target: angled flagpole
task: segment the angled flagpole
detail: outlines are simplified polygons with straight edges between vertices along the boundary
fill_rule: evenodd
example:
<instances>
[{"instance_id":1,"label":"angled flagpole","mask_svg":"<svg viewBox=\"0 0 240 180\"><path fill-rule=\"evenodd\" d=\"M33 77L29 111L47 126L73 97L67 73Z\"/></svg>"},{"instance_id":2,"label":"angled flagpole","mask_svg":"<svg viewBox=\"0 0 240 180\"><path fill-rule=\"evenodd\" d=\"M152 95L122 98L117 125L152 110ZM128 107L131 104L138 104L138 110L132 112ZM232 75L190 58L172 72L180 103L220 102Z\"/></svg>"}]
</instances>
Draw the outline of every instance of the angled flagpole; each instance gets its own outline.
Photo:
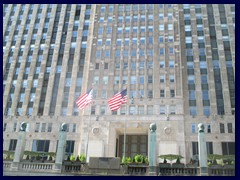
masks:
<instances>
[{"instance_id":1,"label":"angled flagpole","mask_svg":"<svg viewBox=\"0 0 240 180\"><path fill-rule=\"evenodd\" d=\"M86 157L88 161L88 149L89 139L89 135L90 123L91 109L91 104L93 103L90 103L89 110L90 108L89 118L88 116L88 121L87 134L86 146L85 151Z\"/></svg>"},{"instance_id":2,"label":"angled flagpole","mask_svg":"<svg viewBox=\"0 0 240 180\"><path fill-rule=\"evenodd\" d=\"M89 109L90 107L90 111L88 120L87 135L86 146L85 151L86 157L87 159L88 149L89 134L90 120L91 108L91 104L93 96L93 88L92 88L84 94L79 97L76 101L76 103L80 110L86 109L84 108L89 104L90 104Z\"/></svg>"}]
</instances>

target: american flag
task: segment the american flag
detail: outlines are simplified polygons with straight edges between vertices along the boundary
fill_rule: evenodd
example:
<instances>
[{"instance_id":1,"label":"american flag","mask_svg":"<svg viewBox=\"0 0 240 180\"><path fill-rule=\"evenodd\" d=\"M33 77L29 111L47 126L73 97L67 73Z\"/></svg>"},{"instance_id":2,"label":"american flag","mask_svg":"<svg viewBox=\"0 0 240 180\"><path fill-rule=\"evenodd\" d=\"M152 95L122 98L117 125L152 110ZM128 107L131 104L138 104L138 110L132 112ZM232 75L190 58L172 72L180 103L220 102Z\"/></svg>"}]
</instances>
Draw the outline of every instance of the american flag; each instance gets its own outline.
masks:
<instances>
[{"instance_id":1,"label":"american flag","mask_svg":"<svg viewBox=\"0 0 240 180\"><path fill-rule=\"evenodd\" d=\"M108 104L112 112L113 111L114 111L120 108L120 105L126 103L127 101L127 89L124 90L120 91L122 92L119 92L112 97L112 98L108 100Z\"/></svg>"},{"instance_id":2,"label":"american flag","mask_svg":"<svg viewBox=\"0 0 240 180\"><path fill-rule=\"evenodd\" d=\"M80 110L84 109L92 100L93 94L92 96L93 91L92 87L88 92L79 97L76 101L76 103Z\"/></svg>"}]
</instances>

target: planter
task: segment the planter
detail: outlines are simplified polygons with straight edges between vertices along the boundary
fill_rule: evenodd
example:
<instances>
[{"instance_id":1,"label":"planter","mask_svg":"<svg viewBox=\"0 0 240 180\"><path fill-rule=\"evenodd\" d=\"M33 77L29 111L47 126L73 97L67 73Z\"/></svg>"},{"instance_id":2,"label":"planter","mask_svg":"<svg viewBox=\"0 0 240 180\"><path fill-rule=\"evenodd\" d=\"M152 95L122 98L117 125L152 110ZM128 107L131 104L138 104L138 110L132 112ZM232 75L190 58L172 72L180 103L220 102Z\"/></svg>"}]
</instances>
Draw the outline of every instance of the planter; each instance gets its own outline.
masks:
<instances>
[{"instance_id":1,"label":"planter","mask_svg":"<svg viewBox=\"0 0 240 180\"><path fill-rule=\"evenodd\" d=\"M173 163L172 166L172 168L184 168L186 166L182 163Z\"/></svg>"},{"instance_id":2,"label":"planter","mask_svg":"<svg viewBox=\"0 0 240 180\"><path fill-rule=\"evenodd\" d=\"M146 174L148 166L147 164L141 163L132 163L128 164L128 174L132 174L135 175L139 174L143 175L141 174Z\"/></svg>"},{"instance_id":3,"label":"planter","mask_svg":"<svg viewBox=\"0 0 240 180\"><path fill-rule=\"evenodd\" d=\"M159 168L171 168L171 164L169 163L159 163Z\"/></svg>"}]
</instances>

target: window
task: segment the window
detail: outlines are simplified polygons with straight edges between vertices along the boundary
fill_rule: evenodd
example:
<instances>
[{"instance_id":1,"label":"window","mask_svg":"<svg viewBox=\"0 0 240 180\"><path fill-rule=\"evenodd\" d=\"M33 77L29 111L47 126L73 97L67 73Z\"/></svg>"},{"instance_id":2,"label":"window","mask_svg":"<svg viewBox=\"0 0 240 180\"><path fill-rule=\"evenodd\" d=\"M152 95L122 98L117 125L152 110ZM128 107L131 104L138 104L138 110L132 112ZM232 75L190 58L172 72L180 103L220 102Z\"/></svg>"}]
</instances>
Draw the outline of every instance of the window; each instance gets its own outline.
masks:
<instances>
[{"instance_id":1,"label":"window","mask_svg":"<svg viewBox=\"0 0 240 180\"><path fill-rule=\"evenodd\" d=\"M192 132L192 133L196 133L196 125L194 124L193 123L191 127L193 128L191 128Z\"/></svg>"},{"instance_id":2,"label":"window","mask_svg":"<svg viewBox=\"0 0 240 180\"><path fill-rule=\"evenodd\" d=\"M165 91L164 90L160 90L160 97L165 97Z\"/></svg>"},{"instance_id":3,"label":"window","mask_svg":"<svg viewBox=\"0 0 240 180\"><path fill-rule=\"evenodd\" d=\"M108 82L108 76L104 76L103 79L103 84L107 84Z\"/></svg>"},{"instance_id":4,"label":"window","mask_svg":"<svg viewBox=\"0 0 240 180\"><path fill-rule=\"evenodd\" d=\"M144 61L140 61L139 63L139 67L140 69L144 69L144 66L145 62Z\"/></svg>"},{"instance_id":5,"label":"window","mask_svg":"<svg viewBox=\"0 0 240 180\"><path fill-rule=\"evenodd\" d=\"M176 114L176 106L174 105L170 105L170 114Z\"/></svg>"},{"instance_id":6,"label":"window","mask_svg":"<svg viewBox=\"0 0 240 180\"><path fill-rule=\"evenodd\" d=\"M159 37L159 42L162 43L164 42L164 37L162 36Z\"/></svg>"},{"instance_id":7,"label":"window","mask_svg":"<svg viewBox=\"0 0 240 180\"><path fill-rule=\"evenodd\" d=\"M138 106L138 113L139 115L143 115L144 113L144 106Z\"/></svg>"},{"instance_id":8,"label":"window","mask_svg":"<svg viewBox=\"0 0 240 180\"><path fill-rule=\"evenodd\" d=\"M4 123L3 131L6 131L7 123Z\"/></svg>"},{"instance_id":9,"label":"window","mask_svg":"<svg viewBox=\"0 0 240 180\"><path fill-rule=\"evenodd\" d=\"M65 153L69 154L67 155L73 154L74 150L75 141L69 140L67 140L66 143Z\"/></svg>"},{"instance_id":10,"label":"window","mask_svg":"<svg viewBox=\"0 0 240 180\"><path fill-rule=\"evenodd\" d=\"M165 110L165 105L160 105L160 114L165 114L166 113Z\"/></svg>"},{"instance_id":11,"label":"window","mask_svg":"<svg viewBox=\"0 0 240 180\"><path fill-rule=\"evenodd\" d=\"M153 106L152 105L148 105L147 108L147 114L149 115L153 115Z\"/></svg>"},{"instance_id":12,"label":"window","mask_svg":"<svg viewBox=\"0 0 240 180\"><path fill-rule=\"evenodd\" d=\"M99 82L99 78L100 77L96 76L95 75L93 83L96 84L100 83Z\"/></svg>"},{"instance_id":13,"label":"window","mask_svg":"<svg viewBox=\"0 0 240 180\"><path fill-rule=\"evenodd\" d=\"M131 76L131 84L136 84L136 76Z\"/></svg>"},{"instance_id":14,"label":"window","mask_svg":"<svg viewBox=\"0 0 240 180\"><path fill-rule=\"evenodd\" d=\"M153 79L152 75L148 75L148 83L153 83Z\"/></svg>"},{"instance_id":15,"label":"window","mask_svg":"<svg viewBox=\"0 0 240 180\"><path fill-rule=\"evenodd\" d=\"M232 127L232 123L227 123L228 133L233 133Z\"/></svg>"},{"instance_id":16,"label":"window","mask_svg":"<svg viewBox=\"0 0 240 180\"><path fill-rule=\"evenodd\" d=\"M194 116L198 115L197 114L196 106L191 106L189 107L190 115Z\"/></svg>"},{"instance_id":17,"label":"window","mask_svg":"<svg viewBox=\"0 0 240 180\"><path fill-rule=\"evenodd\" d=\"M148 98L153 98L153 91L152 90L148 90Z\"/></svg>"},{"instance_id":18,"label":"window","mask_svg":"<svg viewBox=\"0 0 240 180\"><path fill-rule=\"evenodd\" d=\"M17 139L12 139L10 140L9 149L7 150L11 151L15 151L17 143Z\"/></svg>"},{"instance_id":19,"label":"window","mask_svg":"<svg viewBox=\"0 0 240 180\"><path fill-rule=\"evenodd\" d=\"M129 115L134 115L135 113L135 106L130 105L132 106L128 107L130 108L129 111Z\"/></svg>"},{"instance_id":20,"label":"window","mask_svg":"<svg viewBox=\"0 0 240 180\"><path fill-rule=\"evenodd\" d=\"M201 83L204 84L208 84L207 75L201 75Z\"/></svg>"},{"instance_id":21,"label":"window","mask_svg":"<svg viewBox=\"0 0 240 180\"><path fill-rule=\"evenodd\" d=\"M210 106L203 106L204 110L203 114L206 116L210 116L211 112L210 111Z\"/></svg>"},{"instance_id":22,"label":"window","mask_svg":"<svg viewBox=\"0 0 240 180\"><path fill-rule=\"evenodd\" d=\"M41 132L45 132L46 130L46 123L42 123Z\"/></svg>"},{"instance_id":23,"label":"window","mask_svg":"<svg viewBox=\"0 0 240 180\"><path fill-rule=\"evenodd\" d=\"M103 105L100 107L100 115L105 115L106 107L107 106Z\"/></svg>"},{"instance_id":24,"label":"window","mask_svg":"<svg viewBox=\"0 0 240 180\"><path fill-rule=\"evenodd\" d=\"M169 63L169 68L174 68L174 60L170 60Z\"/></svg>"},{"instance_id":25,"label":"window","mask_svg":"<svg viewBox=\"0 0 240 180\"><path fill-rule=\"evenodd\" d=\"M91 115L95 115L96 107L97 106L91 106Z\"/></svg>"},{"instance_id":26,"label":"window","mask_svg":"<svg viewBox=\"0 0 240 180\"><path fill-rule=\"evenodd\" d=\"M225 155L235 155L235 142L222 142L222 154Z\"/></svg>"},{"instance_id":27,"label":"window","mask_svg":"<svg viewBox=\"0 0 240 180\"><path fill-rule=\"evenodd\" d=\"M220 123L220 133L225 133L225 128L223 123Z\"/></svg>"},{"instance_id":28,"label":"window","mask_svg":"<svg viewBox=\"0 0 240 180\"><path fill-rule=\"evenodd\" d=\"M40 123L37 122L35 125L35 132L39 132L40 127Z\"/></svg>"},{"instance_id":29,"label":"window","mask_svg":"<svg viewBox=\"0 0 240 180\"><path fill-rule=\"evenodd\" d=\"M188 78L188 84L194 84L195 82L195 77L193 75L189 75Z\"/></svg>"},{"instance_id":30,"label":"window","mask_svg":"<svg viewBox=\"0 0 240 180\"><path fill-rule=\"evenodd\" d=\"M206 127L207 133L211 133L211 125L210 124L206 124Z\"/></svg>"},{"instance_id":31,"label":"window","mask_svg":"<svg viewBox=\"0 0 240 180\"><path fill-rule=\"evenodd\" d=\"M171 47L169 49L169 54L174 54L174 49L175 48Z\"/></svg>"},{"instance_id":32,"label":"window","mask_svg":"<svg viewBox=\"0 0 240 180\"><path fill-rule=\"evenodd\" d=\"M37 152L48 152L49 150L49 148L50 140L33 140L32 149L32 151Z\"/></svg>"},{"instance_id":33,"label":"window","mask_svg":"<svg viewBox=\"0 0 240 180\"><path fill-rule=\"evenodd\" d=\"M102 92L101 98L102 96L102 98L106 98L107 96L107 91L103 89Z\"/></svg>"},{"instance_id":34,"label":"window","mask_svg":"<svg viewBox=\"0 0 240 180\"><path fill-rule=\"evenodd\" d=\"M160 55L164 55L164 48L160 48L159 56Z\"/></svg>"},{"instance_id":35,"label":"window","mask_svg":"<svg viewBox=\"0 0 240 180\"><path fill-rule=\"evenodd\" d=\"M160 61L159 64L160 64L160 68L164 68L165 66L165 61Z\"/></svg>"},{"instance_id":36,"label":"window","mask_svg":"<svg viewBox=\"0 0 240 180\"><path fill-rule=\"evenodd\" d=\"M164 83L165 79L165 75L160 75L160 83Z\"/></svg>"},{"instance_id":37,"label":"window","mask_svg":"<svg viewBox=\"0 0 240 180\"><path fill-rule=\"evenodd\" d=\"M52 123L48 123L48 127L47 132L51 132L52 130Z\"/></svg>"},{"instance_id":38,"label":"window","mask_svg":"<svg viewBox=\"0 0 240 180\"><path fill-rule=\"evenodd\" d=\"M169 78L171 83L173 83L175 80L175 76L174 75L170 75Z\"/></svg>"},{"instance_id":39,"label":"window","mask_svg":"<svg viewBox=\"0 0 240 180\"><path fill-rule=\"evenodd\" d=\"M170 90L170 97L175 97L175 90Z\"/></svg>"},{"instance_id":40,"label":"window","mask_svg":"<svg viewBox=\"0 0 240 180\"><path fill-rule=\"evenodd\" d=\"M196 100L195 91L196 90L190 90L189 93L189 100Z\"/></svg>"},{"instance_id":41,"label":"window","mask_svg":"<svg viewBox=\"0 0 240 180\"><path fill-rule=\"evenodd\" d=\"M144 84L144 76L139 76L139 84Z\"/></svg>"},{"instance_id":42,"label":"window","mask_svg":"<svg viewBox=\"0 0 240 180\"><path fill-rule=\"evenodd\" d=\"M101 58L101 50L97 50L96 53L96 58Z\"/></svg>"}]
</instances>

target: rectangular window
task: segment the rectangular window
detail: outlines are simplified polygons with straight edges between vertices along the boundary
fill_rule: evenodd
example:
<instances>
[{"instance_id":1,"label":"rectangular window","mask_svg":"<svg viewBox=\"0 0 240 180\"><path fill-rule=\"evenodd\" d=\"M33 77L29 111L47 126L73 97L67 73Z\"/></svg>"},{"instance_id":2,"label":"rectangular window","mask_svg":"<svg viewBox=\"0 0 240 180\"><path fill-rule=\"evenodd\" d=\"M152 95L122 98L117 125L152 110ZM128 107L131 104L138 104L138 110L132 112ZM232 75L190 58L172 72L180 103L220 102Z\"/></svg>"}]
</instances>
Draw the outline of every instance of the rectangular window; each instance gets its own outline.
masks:
<instances>
[{"instance_id":1,"label":"rectangular window","mask_svg":"<svg viewBox=\"0 0 240 180\"><path fill-rule=\"evenodd\" d=\"M135 106L130 106L129 109L130 107L129 111L129 115L134 115L135 113Z\"/></svg>"},{"instance_id":2,"label":"rectangular window","mask_svg":"<svg viewBox=\"0 0 240 180\"><path fill-rule=\"evenodd\" d=\"M227 123L228 133L233 133L232 127L232 123Z\"/></svg>"},{"instance_id":3,"label":"rectangular window","mask_svg":"<svg viewBox=\"0 0 240 180\"><path fill-rule=\"evenodd\" d=\"M175 97L175 90L170 90L170 95L171 97Z\"/></svg>"},{"instance_id":4,"label":"rectangular window","mask_svg":"<svg viewBox=\"0 0 240 180\"><path fill-rule=\"evenodd\" d=\"M169 79L172 84L175 80L175 76L173 75L169 75Z\"/></svg>"},{"instance_id":5,"label":"rectangular window","mask_svg":"<svg viewBox=\"0 0 240 180\"><path fill-rule=\"evenodd\" d=\"M91 106L91 115L95 115L96 107L97 106Z\"/></svg>"},{"instance_id":6,"label":"rectangular window","mask_svg":"<svg viewBox=\"0 0 240 180\"><path fill-rule=\"evenodd\" d=\"M17 143L17 139L12 139L10 140L9 149L7 150L11 151L15 151Z\"/></svg>"},{"instance_id":7,"label":"rectangular window","mask_svg":"<svg viewBox=\"0 0 240 180\"><path fill-rule=\"evenodd\" d=\"M191 128L192 132L192 133L196 133L196 125L194 124L193 123L191 127L193 128Z\"/></svg>"},{"instance_id":8,"label":"rectangular window","mask_svg":"<svg viewBox=\"0 0 240 180\"><path fill-rule=\"evenodd\" d=\"M174 105L170 105L170 114L176 114L176 106Z\"/></svg>"},{"instance_id":9,"label":"rectangular window","mask_svg":"<svg viewBox=\"0 0 240 180\"><path fill-rule=\"evenodd\" d=\"M160 97L165 97L165 91L164 90L160 90Z\"/></svg>"},{"instance_id":10,"label":"rectangular window","mask_svg":"<svg viewBox=\"0 0 240 180\"><path fill-rule=\"evenodd\" d=\"M48 128L47 132L52 132L52 123L48 123Z\"/></svg>"},{"instance_id":11,"label":"rectangular window","mask_svg":"<svg viewBox=\"0 0 240 180\"><path fill-rule=\"evenodd\" d=\"M131 84L136 84L136 76L131 76Z\"/></svg>"},{"instance_id":12,"label":"rectangular window","mask_svg":"<svg viewBox=\"0 0 240 180\"><path fill-rule=\"evenodd\" d=\"M106 110L106 106L104 105L103 104L100 108L100 115L105 115Z\"/></svg>"},{"instance_id":13,"label":"rectangular window","mask_svg":"<svg viewBox=\"0 0 240 180\"><path fill-rule=\"evenodd\" d=\"M152 75L149 75L148 78L148 83L153 83L153 79Z\"/></svg>"},{"instance_id":14,"label":"rectangular window","mask_svg":"<svg viewBox=\"0 0 240 180\"><path fill-rule=\"evenodd\" d=\"M153 91L152 90L148 90L148 98L153 98Z\"/></svg>"},{"instance_id":15,"label":"rectangular window","mask_svg":"<svg viewBox=\"0 0 240 180\"><path fill-rule=\"evenodd\" d=\"M222 142L222 154L225 155L235 155L235 142Z\"/></svg>"},{"instance_id":16,"label":"rectangular window","mask_svg":"<svg viewBox=\"0 0 240 180\"><path fill-rule=\"evenodd\" d=\"M144 106L138 106L138 113L139 115L143 115L144 113Z\"/></svg>"},{"instance_id":17,"label":"rectangular window","mask_svg":"<svg viewBox=\"0 0 240 180\"><path fill-rule=\"evenodd\" d=\"M39 132L40 128L40 123L37 122L35 125L35 132Z\"/></svg>"},{"instance_id":18,"label":"rectangular window","mask_svg":"<svg viewBox=\"0 0 240 180\"><path fill-rule=\"evenodd\" d=\"M165 110L165 105L160 105L160 114L165 114L166 113Z\"/></svg>"},{"instance_id":19,"label":"rectangular window","mask_svg":"<svg viewBox=\"0 0 240 180\"><path fill-rule=\"evenodd\" d=\"M207 133L211 133L211 125L210 124L206 124L206 127Z\"/></svg>"},{"instance_id":20,"label":"rectangular window","mask_svg":"<svg viewBox=\"0 0 240 180\"><path fill-rule=\"evenodd\" d=\"M42 123L41 132L45 132L46 130L46 123Z\"/></svg>"},{"instance_id":21,"label":"rectangular window","mask_svg":"<svg viewBox=\"0 0 240 180\"><path fill-rule=\"evenodd\" d=\"M148 105L147 108L147 114L149 115L153 115L153 106L152 105Z\"/></svg>"},{"instance_id":22,"label":"rectangular window","mask_svg":"<svg viewBox=\"0 0 240 180\"><path fill-rule=\"evenodd\" d=\"M32 151L37 152L48 152L49 150L49 148L50 140L33 140L32 149Z\"/></svg>"},{"instance_id":23,"label":"rectangular window","mask_svg":"<svg viewBox=\"0 0 240 180\"><path fill-rule=\"evenodd\" d=\"M190 115L194 116L198 115L197 114L196 106L191 106L189 107Z\"/></svg>"},{"instance_id":24,"label":"rectangular window","mask_svg":"<svg viewBox=\"0 0 240 180\"><path fill-rule=\"evenodd\" d=\"M139 76L139 84L144 84L144 76Z\"/></svg>"},{"instance_id":25,"label":"rectangular window","mask_svg":"<svg viewBox=\"0 0 240 180\"><path fill-rule=\"evenodd\" d=\"M223 123L220 123L220 133L225 133L225 128Z\"/></svg>"},{"instance_id":26,"label":"rectangular window","mask_svg":"<svg viewBox=\"0 0 240 180\"><path fill-rule=\"evenodd\" d=\"M74 150L75 141L69 140L67 140L66 143L65 153L69 154L67 155L73 154Z\"/></svg>"}]
</instances>

